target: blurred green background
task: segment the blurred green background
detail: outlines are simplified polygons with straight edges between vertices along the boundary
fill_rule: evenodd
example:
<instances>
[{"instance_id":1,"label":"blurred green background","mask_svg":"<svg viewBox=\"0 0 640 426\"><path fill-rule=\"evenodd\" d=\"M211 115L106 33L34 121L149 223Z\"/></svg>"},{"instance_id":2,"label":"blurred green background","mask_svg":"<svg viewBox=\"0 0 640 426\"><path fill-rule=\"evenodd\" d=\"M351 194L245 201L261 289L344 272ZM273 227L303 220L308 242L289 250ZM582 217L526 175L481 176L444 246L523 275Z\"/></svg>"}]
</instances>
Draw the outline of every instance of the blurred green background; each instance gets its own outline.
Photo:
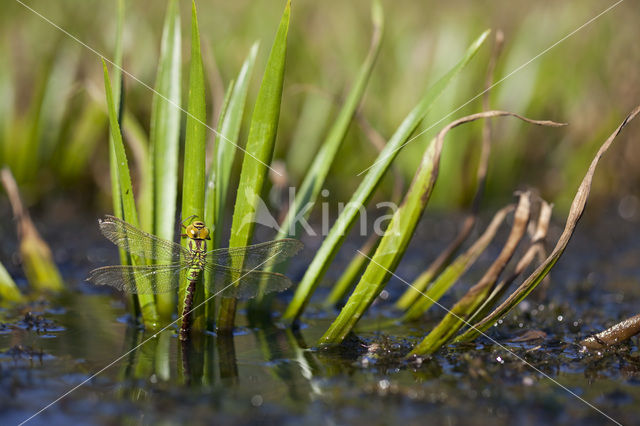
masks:
<instances>
[{"instance_id":1,"label":"blurred green background","mask_svg":"<svg viewBox=\"0 0 640 426\"><path fill-rule=\"evenodd\" d=\"M559 129L538 128L512 120L496 121L485 204L498 205L511 197L513 190L526 186L538 188L545 199L556 202L556 212L566 209L598 145L640 100L640 47L637 28L640 12L634 2L623 2L498 85L491 93L491 108L516 112L532 118L568 122L569 126ZM17 2L5 0L0 21L0 162L11 165L29 206L44 198L80 193L89 207L107 209L110 201L107 144L107 127L100 57ZM498 81L615 3L592 0L577 2L538 1L431 1L387 0L383 2L386 25L383 46L361 109L362 116L384 137L389 137L418 99L421 92L460 59L468 44L486 28L504 31L505 44L495 72ZM293 2L285 84L275 158L284 162L292 186L298 185L367 52L371 34L370 1L316 1ZM224 89L236 74L254 40L262 41L256 69L262 71L284 3L276 0L197 1L209 94L208 102L209 124L215 127ZM482 110L480 97L446 118L452 112L482 91L491 48L489 42L439 101L420 128L429 130L406 146L394 163L406 180L411 179L429 139L450 120ZM640 147L633 143L640 134L636 126L626 133L603 161L594 181L591 204L619 207L620 215L632 221L640 217L637 185L640 179ZM116 1L35 1L26 4L108 58L113 55L116 14ZM431 208L465 208L473 195L475 168L480 149L480 124L476 123L454 130L445 145L439 179ZM154 83L166 2L127 2L124 69L151 87ZM333 200L346 201L362 179L356 175L374 162L377 152L354 122L326 184ZM125 103L129 125L125 124L125 137L130 141L148 132L152 92L134 79L125 76ZM188 73L190 1L181 2L184 75ZM393 185L391 173L373 201L390 200ZM260 81L254 76L248 104L252 106ZM243 145L247 130L245 124L238 144Z\"/></svg>"}]
</instances>

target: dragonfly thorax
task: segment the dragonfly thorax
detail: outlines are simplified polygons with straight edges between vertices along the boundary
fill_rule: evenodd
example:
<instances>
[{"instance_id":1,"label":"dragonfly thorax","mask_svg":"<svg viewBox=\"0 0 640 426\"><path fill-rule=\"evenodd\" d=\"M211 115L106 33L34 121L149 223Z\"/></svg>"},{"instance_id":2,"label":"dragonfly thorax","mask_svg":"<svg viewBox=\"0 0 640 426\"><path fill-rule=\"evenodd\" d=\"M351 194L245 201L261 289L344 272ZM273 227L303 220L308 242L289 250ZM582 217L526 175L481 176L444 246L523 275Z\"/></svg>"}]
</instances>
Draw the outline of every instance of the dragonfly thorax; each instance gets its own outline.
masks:
<instances>
[{"instance_id":1,"label":"dragonfly thorax","mask_svg":"<svg viewBox=\"0 0 640 426\"><path fill-rule=\"evenodd\" d=\"M209 230L202 221L195 221L186 227L185 233L188 238L196 240L201 240L210 239L210 235Z\"/></svg>"}]
</instances>

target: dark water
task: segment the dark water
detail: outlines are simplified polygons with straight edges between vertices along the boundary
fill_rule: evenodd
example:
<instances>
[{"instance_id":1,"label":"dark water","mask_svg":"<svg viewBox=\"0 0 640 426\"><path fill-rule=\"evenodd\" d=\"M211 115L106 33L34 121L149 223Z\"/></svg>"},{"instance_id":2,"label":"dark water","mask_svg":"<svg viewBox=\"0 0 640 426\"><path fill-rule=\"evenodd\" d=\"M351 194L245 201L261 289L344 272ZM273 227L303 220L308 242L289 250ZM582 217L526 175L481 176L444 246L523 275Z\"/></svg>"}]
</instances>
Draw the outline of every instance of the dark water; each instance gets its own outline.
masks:
<instances>
[{"instance_id":1,"label":"dark water","mask_svg":"<svg viewBox=\"0 0 640 426\"><path fill-rule=\"evenodd\" d=\"M604 353L582 353L578 341L593 332L638 312L640 297L640 226L617 219L605 228L585 220L545 288L535 292L486 337L466 346L450 347L423 361L405 362L401 359L443 315L434 307L422 322L410 325L380 326L396 316L387 300L379 300L354 337L335 350L318 350L313 347L336 314L311 308L298 333L278 326L249 327L243 311L239 317L239 328L231 339L208 334L194 341L188 349L180 346L174 327L156 336L126 325L126 307L118 296L96 293L80 281L92 263L116 255L91 229L89 239L68 238L64 251L54 251L75 291L69 294L18 310L0 310L0 424L17 424L62 397L31 420L29 424L328 424L472 424L612 424L606 415L623 424L640 424L640 355L637 336L621 347ZM426 239L437 245L450 236L432 234L427 223L418 234L416 244L398 272L401 277L413 278L431 255L420 249ZM496 247L480 260L478 269L441 301L449 307L500 248ZM388 287L391 300L403 290L401 282L392 281ZM523 332L535 333L538 339L514 342ZM292 275L299 275L303 266L294 265ZM287 301L284 295L277 310Z\"/></svg>"}]
</instances>

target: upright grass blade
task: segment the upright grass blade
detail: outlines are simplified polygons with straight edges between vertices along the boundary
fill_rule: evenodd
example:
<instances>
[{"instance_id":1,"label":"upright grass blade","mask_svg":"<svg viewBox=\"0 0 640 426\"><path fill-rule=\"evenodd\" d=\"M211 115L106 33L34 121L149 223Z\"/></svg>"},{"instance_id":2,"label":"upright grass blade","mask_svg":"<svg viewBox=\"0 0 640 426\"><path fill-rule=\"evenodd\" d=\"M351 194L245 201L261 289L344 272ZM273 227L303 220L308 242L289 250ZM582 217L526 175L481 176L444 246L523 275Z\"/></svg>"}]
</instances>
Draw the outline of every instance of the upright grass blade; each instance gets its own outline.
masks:
<instances>
[{"instance_id":1,"label":"upright grass blade","mask_svg":"<svg viewBox=\"0 0 640 426\"><path fill-rule=\"evenodd\" d=\"M117 166L117 178L119 185L119 192L121 195L120 205L122 206L123 219L136 227L138 226L138 218L127 160L113 97L111 82L106 64L103 59L103 70L110 128L113 139L113 148L115 152L115 162ZM139 306L145 326L152 328L157 327L158 316L153 295L146 295L140 294L138 297ZM132 256L132 264L142 264L139 260Z\"/></svg>"},{"instance_id":2,"label":"upright grass blade","mask_svg":"<svg viewBox=\"0 0 640 426\"><path fill-rule=\"evenodd\" d=\"M219 134L216 138L215 155L209 172L207 188L209 202L205 205L205 215L207 222L214 226L213 244L216 248L220 247L222 231L224 224L224 215L230 183L231 171L237 148L235 143L238 139L244 113L249 85L260 43L256 42L252 46L248 55L244 62L235 82L230 85L227 100L223 109L218 127Z\"/></svg>"},{"instance_id":3,"label":"upright grass blade","mask_svg":"<svg viewBox=\"0 0 640 426\"><path fill-rule=\"evenodd\" d=\"M125 5L124 0L117 0L117 11L114 60L115 65L113 73L114 77L113 91L112 94L116 110L115 113L119 124L123 116L123 112L121 106L123 98L122 89L122 74L121 69L123 62L123 33L124 27ZM117 160L114 136L110 125L109 136L109 154L110 176L113 211L113 215L124 220L124 211L123 211L118 159ZM131 264L131 260L128 253L123 248L118 248L121 264L126 265ZM130 307L134 318L138 313L138 296L132 295L130 299L131 302ZM107 109L107 116L110 112Z\"/></svg>"},{"instance_id":4,"label":"upright grass blade","mask_svg":"<svg viewBox=\"0 0 640 426\"><path fill-rule=\"evenodd\" d=\"M307 218L316 202L337 153L344 139L359 105L364 95L367 84L380 49L384 26L383 11L379 1L375 0L372 4L372 11L373 33L369 50L364 62L360 68L354 84L337 116L335 121L320 149L316 155L282 223L276 238L296 237L299 229L298 222L300 218ZM265 297L264 293L260 293L252 307L268 312L269 300L272 296Z\"/></svg>"},{"instance_id":5,"label":"upright grass blade","mask_svg":"<svg viewBox=\"0 0 640 426\"><path fill-rule=\"evenodd\" d=\"M401 147L408 139L431 108L434 102L453 79L464 67L476 53L488 35L489 31L485 31L480 37L473 42L462 59L449 71L427 90L418 104L408 115L391 138L372 167L368 171L360 185L330 231L306 272L294 295L292 300L283 316L284 320L295 321L300 316L314 291L346 237L348 231L359 214L359 209L364 207L370 198Z\"/></svg>"},{"instance_id":6,"label":"upright grass blade","mask_svg":"<svg viewBox=\"0 0 640 426\"><path fill-rule=\"evenodd\" d=\"M548 121L537 121L528 119L509 112L497 111L489 111L464 117L451 123L443 128L436 136L425 152L422 161L406 194L402 204L395 213L372 259L351 296L339 315L320 340L320 344L339 344L353 328L359 319L384 287L404 254L419 220L430 197L434 185L437 179L440 156L446 134L452 129L458 126L477 119L508 115L517 117L523 120L534 124L556 126L561 124Z\"/></svg>"},{"instance_id":7,"label":"upright grass blade","mask_svg":"<svg viewBox=\"0 0 640 426\"><path fill-rule=\"evenodd\" d=\"M310 206L314 205L320 193L332 164L362 99L380 48L384 27L383 11L380 2L377 0L372 3L372 11L373 33L369 50L364 62L361 66L353 86L348 95L336 119L319 151L315 157L307 173L285 218L280 226L279 232L276 238L281 239L289 236L294 237L298 234L297 219L301 216L308 217L311 210Z\"/></svg>"},{"instance_id":8,"label":"upright grass blade","mask_svg":"<svg viewBox=\"0 0 640 426\"><path fill-rule=\"evenodd\" d=\"M609 148L614 140L620 133L624 127L640 113L640 106L637 106L625 119L601 146L591 163L574 197L565 227L552 252L524 282L499 306L493 312L455 339L456 342L473 340L493 325L497 320L505 315L519 303L541 282L558 260L566 248L584 210L596 168L600 159Z\"/></svg>"},{"instance_id":9,"label":"upright grass blade","mask_svg":"<svg viewBox=\"0 0 640 426\"><path fill-rule=\"evenodd\" d=\"M152 200L147 199L142 202L152 202L152 227L147 230L161 238L172 241L174 237L178 182L178 169L179 153L181 86L181 49L180 18L177 0L169 0L164 23L155 89L152 101L150 132L150 154L152 163L151 168L153 187ZM174 294L157 295L158 308L163 318L169 318L174 308Z\"/></svg>"},{"instance_id":10,"label":"upright grass blade","mask_svg":"<svg viewBox=\"0 0 640 426\"><path fill-rule=\"evenodd\" d=\"M189 83L188 115L186 125L182 197L182 217L186 218L194 215L200 219L204 219L205 179L206 139L206 126L202 124L206 121L205 88L203 66L200 45L200 40L195 2L193 0L192 7L191 59ZM204 308L192 313L192 326L196 329L202 329L204 325ZM194 306L199 305L204 299L203 285L197 285L194 300ZM179 312L182 312L184 301L183 297L187 282L185 275L180 285ZM180 242L187 247L188 239L185 235ZM202 283L202 275L198 280Z\"/></svg>"},{"instance_id":11,"label":"upright grass blade","mask_svg":"<svg viewBox=\"0 0 640 426\"><path fill-rule=\"evenodd\" d=\"M17 184L10 170L6 167L0 170L0 180L7 193L17 225L20 244L19 248L25 274L31 286L38 291L60 291L64 289L64 283L56 266L50 249L46 242L41 238L22 202Z\"/></svg>"},{"instance_id":12,"label":"upright grass blade","mask_svg":"<svg viewBox=\"0 0 640 426\"><path fill-rule=\"evenodd\" d=\"M513 255L520 241L525 234L530 215L530 192L520 194L520 199L514 215L514 223L510 234L501 252L477 284L472 287L453 307L442 320L411 352L408 356L417 355L428 355L434 352L447 342L449 338L453 335L463 326L464 322L486 299L502 271Z\"/></svg>"},{"instance_id":13,"label":"upright grass blade","mask_svg":"<svg viewBox=\"0 0 640 426\"><path fill-rule=\"evenodd\" d=\"M237 77L237 83L233 81L229 85L221 111L218 126L218 134L216 138L215 155L209 170L205 192L205 223L210 224L213 233L212 238L212 245L215 249L220 247L225 218L224 214L230 185L231 170L236 152L236 143L231 141L238 141L249 86L259 45L256 41L252 47ZM213 329L215 309L215 300L211 299L205 307L207 323L207 328ZM206 300L210 298L209 288L214 288L210 285L213 277L209 272L205 270L204 279L205 284L204 288Z\"/></svg>"},{"instance_id":14,"label":"upright grass blade","mask_svg":"<svg viewBox=\"0 0 640 426\"><path fill-rule=\"evenodd\" d=\"M242 247L250 244L254 228L254 221L257 205L262 189L267 170L267 165L271 162L279 117L284 75L287 40L290 16L290 0L286 5L267 64L254 109L244 157L234 211L229 247ZM233 328L236 308L236 299L222 299L217 326L219 330L229 331Z\"/></svg>"},{"instance_id":15,"label":"upright grass blade","mask_svg":"<svg viewBox=\"0 0 640 426\"><path fill-rule=\"evenodd\" d=\"M4 304L6 302L22 303L25 299L9 274L2 263L0 263L0 304Z\"/></svg>"}]
</instances>

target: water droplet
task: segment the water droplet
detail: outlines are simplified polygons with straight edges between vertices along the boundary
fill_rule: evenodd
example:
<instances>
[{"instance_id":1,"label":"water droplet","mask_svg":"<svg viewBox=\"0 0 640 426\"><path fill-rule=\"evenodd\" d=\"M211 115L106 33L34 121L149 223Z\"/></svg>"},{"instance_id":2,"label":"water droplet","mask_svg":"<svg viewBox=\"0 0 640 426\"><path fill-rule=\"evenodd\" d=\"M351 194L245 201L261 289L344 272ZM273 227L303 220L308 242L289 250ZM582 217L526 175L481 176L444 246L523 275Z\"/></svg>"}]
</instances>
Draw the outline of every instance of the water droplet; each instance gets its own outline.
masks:
<instances>
[{"instance_id":1,"label":"water droplet","mask_svg":"<svg viewBox=\"0 0 640 426\"><path fill-rule=\"evenodd\" d=\"M563 317L562 315L558 315L557 318L557 319L559 322L563 321Z\"/></svg>"},{"instance_id":2,"label":"water droplet","mask_svg":"<svg viewBox=\"0 0 640 426\"><path fill-rule=\"evenodd\" d=\"M385 390L389 388L390 384L389 380L385 379L378 381L378 385L381 390Z\"/></svg>"},{"instance_id":3,"label":"water droplet","mask_svg":"<svg viewBox=\"0 0 640 426\"><path fill-rule=\"evenodd\" d=\"M262 405L263 403L263 397L259 394L257 394L251 397L251 403L254 407L258 407Z\"/></svg>"}]
</instances>

